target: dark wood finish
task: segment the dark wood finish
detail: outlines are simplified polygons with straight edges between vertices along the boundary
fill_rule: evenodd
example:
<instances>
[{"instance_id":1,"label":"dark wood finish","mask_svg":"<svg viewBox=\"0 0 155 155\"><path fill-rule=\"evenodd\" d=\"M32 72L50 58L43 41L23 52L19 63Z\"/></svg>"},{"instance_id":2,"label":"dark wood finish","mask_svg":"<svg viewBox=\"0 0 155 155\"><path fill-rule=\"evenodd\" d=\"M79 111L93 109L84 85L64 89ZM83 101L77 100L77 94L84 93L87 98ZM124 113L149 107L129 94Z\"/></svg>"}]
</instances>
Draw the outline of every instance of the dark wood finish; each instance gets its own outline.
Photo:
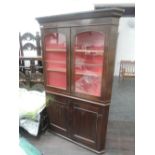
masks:
<instances>
[{"instance_id":1,"label":"dark wood finish","mask_svg":"<svg viewBox=\"0 0 155 155\"><path fill-rule=\"evenodd\" d=\"M114 8L115 7L120 8L125 10L123 14L123 17L135 17L135 4L109 4L111 5L107 4L102 5L104 4L98 4L96 5L95 5L94 9L98 10L101 9L110 8Z\"/></svg>"},{"instance_id":2,"label":"dark wood finish","mask_svg":"<svg viewBox=\"0 0 155 155\"><path fill-rule=\"evenodd\" d=\"M71 102L73 107L72 116L73 114L72 121L72 132L73 139L86 145L95 149L96 147L97 135L96 133L98 132L96 127L98 126L97 121L98 121L99 109L101 107L97 107L93 106L86 102L82 102L77 100L71 100Z\"/></svg>"},{"instance_id":3,"label":"dark wood finish","mask_svg":"<svg viewBox=\"0 0 155 155\"><path fill-rule=\"evenodd\" d=\"M118 26L117 26L112 25L107 28L108 34L106 40L107 38L106 45L106 51L108 52L105 52L105 78L103 80L103 88L105 88L103 92L104 96L104 100L112 101L111 100L112 87L113 79L114 69L115 59L116 51L115 53L117 38L117 32Z\"/></svg>"},{"instance_id":4,"label":"dark wood finish","mask_svg":"<svg viewBox=\"0 0 155 155\"><path fill-rule=\"evenodd\" d=\"M50 101L49 105L47 109L47 110L49 114L50 125L51 129L59 133L67 136L67 123L68 119L67 115L68 113L67 102L64 101L67 99L55 96L54 101Z\"/></svg>"},{"instance_id":5,"label":"dark wood finish","mask_svg":"<svg viewBox=\"0 0 155 155\"><path fill-rule=\"evenodd\" d=\"M124 12L124 9L114 8L109 8L111 9L107 8L109 9L104 9L97 11L99 10L92 11L88 11L80 13L69 14L61 15L50 16L44 17L40 17L36 19L38 20L40 24L46 23L60 21L58 22L63 21L67 21L79 19L89 19L96 18L111 17L117 17L117 18L121 17L123 12Z\"/></svg>"},{"instance_id":6,"label":"dark wood finish","mask_svg":"<svg viewBox=\"0 0 155 155\"><path fill-rule=\"evenodd\" d=\"M72 32L71 39L71 50L72 60L71 58L72 64L72 69L71 67L72 74L70 75L73 75L74 69L73 63L74 59L73 52L73 44L75 39L75 35L81 32L92 31L103 33L105 36L105 41L104 54L105 60L103 63L103 69L102 82L102 86L101 97L96 97L88 95L84 95L76 93L76 94L73 93L74 87L73 82L74 84L74 76L72 76L72 94L75 96L82 98L86 98L92 100L101 101L105 101L105 103L109 103L106 101L110 101L111 99L111 93L113 77L114 68L115 56L115 52L117 37L117 32L118 26L112 25L99 25L99 26L79 27L71 28L71 34Z\"/></svg>"},{"instance_id":7,"label":"dark wood finish","mask_svg":"<svg viewBox=\"0 0 155 155\"><path fill-rule=\"evenodd\" d=\"M50 128L57 133L66 136L71 139L76 141L77 142L87 146L93 149L98 151L102 151L105 146L105 142L106 132L108 119L109 105L105 106L105 107L93 104L90 104L90 102L81 101L78 99L74 99L63 97L56 95L47 94L48 98L49 96L53 99L48 103L47 109L49 116L50 124Z\"/></svg>"},{"instance_id":8,"label":"dark wood finish","mask_svg":"<svg viewBox=\"0 0 155 155\"><path fill-rule=\"evenodd\" d=\"M67 21L55 22L45 23L40 25L42 26L39 28L43 29L47 28L48 29L52 27L53 28L58 28L56 27L63 28L64 28L64 24L66 28L76 27L87 26L105 25L118 25L119 23L119 18L108 17L106 18L100 18L84 19L79 19L73 21L75 22L71 21Z\"/></svg>"},{"instance_id":9,"label":"dark wood finish","mask_svg":"<svg viewBox=\"0 0 155 155\"><path fill-rule=\"evenodd\" d=\"M40 24L42 35L43 52L44 68L45 86L46 88L47 98L50 98L47 106L50 123L50 128L57 133L64 136L68 139L88 148L93 151L99 153L103 152L105 148L105 143L106 131L108 120L108 115L112 89L113 75L114 71L115 53L117 37L117 33L119 18L123 12L123 9L106 9L98 11L87 12L74 14L53 16L49 17L42 17L37 19ZM101 92L100 96L90 95L89 93L85 94L75 91L75 77L74 73L75 69L75 56L74 50L75 38L78 34L84 32L98 32L104 35L104 51L103 55L104 60L102 65L101 84ZM46 80L49 78L46 74L47 69L45 63L47 62L46 57L46 53L50 51L45 50L45 36L49 35L52 32L60 32L66 35L67 40L66 44L67 48L67 64L66 68L67 76L67 90L60 89L52 86L48 85ZM64 68L58 71L60 72L64 72ZM92 76L91 74L86 76ZM50 50L52 51L56 49Z\"/></svg>"}]
</instances>

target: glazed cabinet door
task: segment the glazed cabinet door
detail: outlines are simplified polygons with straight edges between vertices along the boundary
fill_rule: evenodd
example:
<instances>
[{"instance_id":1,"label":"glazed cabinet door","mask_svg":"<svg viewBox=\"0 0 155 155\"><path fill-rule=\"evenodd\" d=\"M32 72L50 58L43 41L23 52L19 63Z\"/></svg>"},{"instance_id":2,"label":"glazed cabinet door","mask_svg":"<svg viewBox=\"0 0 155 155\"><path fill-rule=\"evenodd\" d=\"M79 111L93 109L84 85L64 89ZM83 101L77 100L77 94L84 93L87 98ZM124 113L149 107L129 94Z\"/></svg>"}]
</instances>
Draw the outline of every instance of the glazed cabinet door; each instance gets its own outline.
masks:
<instances>
[{"instance_id":1,"label":"glazed cabinet door","mask_svg":"<svg viewBox=\"0 0 155 155\"><path fill-rule=\"evenodd\" d=\"M43 49L44 55L43 53L44 61L44 66L45 84L46 90L54 91L55 92L66 93L66 94L70 92L70 79L69 81L70 73L70 68L69 70L70 62L69 64L70 52L70 30L67 28L59 28L55 29L46 29L42 31L43 37Z\"/></svg>"},{"instance_id":2,"label":"glazed cabinet door","mask_svg":"<svg viewBox=\"0 0 155 155\"><path fill-rule=\"evenodd\" d=\"M106 35L107 37L106 27L102 26L87 26L85 27L72 28L71 31L71 43L72 63L71 61L72 67L72 93L76 96L88 99L100 100L102 97L103 91L102 87L103 89L104 69L105 53Z\"/></svg>"}]
</instances>

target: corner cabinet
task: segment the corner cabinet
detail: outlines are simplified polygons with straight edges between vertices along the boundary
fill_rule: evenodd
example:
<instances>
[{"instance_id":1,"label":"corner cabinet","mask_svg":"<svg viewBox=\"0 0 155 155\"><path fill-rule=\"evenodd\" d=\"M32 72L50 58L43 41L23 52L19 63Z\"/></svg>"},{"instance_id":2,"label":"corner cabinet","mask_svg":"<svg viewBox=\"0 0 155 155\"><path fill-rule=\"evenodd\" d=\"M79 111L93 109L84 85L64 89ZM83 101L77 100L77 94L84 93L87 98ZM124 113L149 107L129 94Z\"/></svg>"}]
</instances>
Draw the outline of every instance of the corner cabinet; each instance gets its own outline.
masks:
<instances>
[{"instance_id":1,"label":"corner cabinet","mask_svg":"<svg viewBox=\"0 0 155 155\"><path fill-rule=\"evenodd\" d=\"M47 107L51 130L82 146L98 153L104 152L105 146L106 132L108 120L108 115L111 97L114 67L116 40L117 42L117 32L119 19L124 10L115 8L116 9L108 9L97 11L79 13L44 17L36 18L40 24L42 39L44 71L44 81L48 103Z\"/></svg>"}]
</instances>

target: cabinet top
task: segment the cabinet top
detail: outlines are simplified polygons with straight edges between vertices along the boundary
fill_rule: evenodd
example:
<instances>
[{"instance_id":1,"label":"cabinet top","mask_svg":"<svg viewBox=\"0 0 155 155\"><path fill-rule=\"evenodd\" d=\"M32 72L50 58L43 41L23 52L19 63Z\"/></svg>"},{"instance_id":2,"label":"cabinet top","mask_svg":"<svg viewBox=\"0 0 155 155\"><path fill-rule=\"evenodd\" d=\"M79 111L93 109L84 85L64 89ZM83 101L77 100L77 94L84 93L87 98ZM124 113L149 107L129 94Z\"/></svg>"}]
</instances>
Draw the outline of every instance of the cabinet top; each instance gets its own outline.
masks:
<instances>
[{"instance_id":1,"label":"cabinet top","mask_svg":"<svg viewBox=\"0 0 155 155\"><path fill-rule=\"evenodd\" d=\"M115 17L120 18L122 15L124 11L124 9L116 8L108 8L104 9L91 11L88 11L77 13L64 14L58 15L49 16L43 17L39 17L35 19L40 23L38 24L41 24L53 22L65 21L74 20L81 19L98 18L111 17Z\"/></svg>"}]
</instances>

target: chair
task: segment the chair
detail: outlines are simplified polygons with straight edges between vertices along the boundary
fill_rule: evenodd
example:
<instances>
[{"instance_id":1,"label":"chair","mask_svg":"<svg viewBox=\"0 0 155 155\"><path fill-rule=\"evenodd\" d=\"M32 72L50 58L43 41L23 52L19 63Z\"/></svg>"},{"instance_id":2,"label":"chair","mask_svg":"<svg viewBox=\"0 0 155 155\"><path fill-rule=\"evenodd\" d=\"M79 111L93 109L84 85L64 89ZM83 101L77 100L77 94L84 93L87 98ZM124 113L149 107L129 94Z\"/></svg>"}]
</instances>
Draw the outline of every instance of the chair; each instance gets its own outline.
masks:
<instances>
[{"instance_id":1,"label":"chair","mask_svg":"<svg viewBox=\"0 0 155 155\"><path fill-rule=\"evenodd\" d=\"M120 65L119 75L119 79L131 78L135 78L135 61L123 60L121 60Z\"/></svg>"},{"instance_id":2,"label":"chair","mask_svg":"<svg viewBox=\"0 0 155 155\"><path fill-rule=\"evenodd\" d=\"M38 32L36 32L36 35L34 35L28 32L27 32L22 35L19 32L19 42L20 46L19 55L19 65L20 77L21 77L21 73L25 74L25 81L23 78L20 78L20 82L24 82L26 81L30 83L30 84L34 83L38 83L39 82L43 83L43 71L42 60L41 45L40 40L41 40Z\"/></svg>"}]
</instances>

